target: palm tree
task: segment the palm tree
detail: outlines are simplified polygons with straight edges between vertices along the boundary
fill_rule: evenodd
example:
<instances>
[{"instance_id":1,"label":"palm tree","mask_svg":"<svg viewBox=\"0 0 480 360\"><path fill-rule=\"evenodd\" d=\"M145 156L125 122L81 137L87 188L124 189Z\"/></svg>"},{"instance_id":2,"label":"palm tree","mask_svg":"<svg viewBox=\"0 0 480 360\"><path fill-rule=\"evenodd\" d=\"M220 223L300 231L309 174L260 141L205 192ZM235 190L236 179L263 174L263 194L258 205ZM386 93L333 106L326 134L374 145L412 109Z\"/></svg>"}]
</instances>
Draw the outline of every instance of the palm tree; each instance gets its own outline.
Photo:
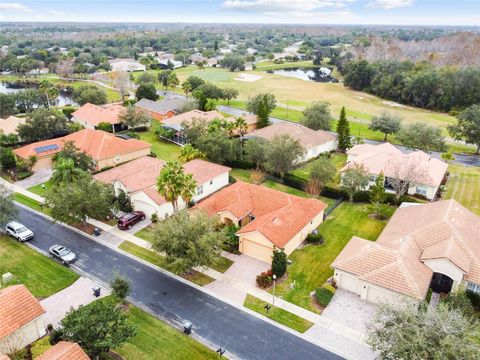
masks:
<instances>
[{"instance_id":1,"label":"palm tree","mask_svg":"<svg viewBox=\"0 0 480 360\"><path fill-rule=\"evenodd\" d=\"M174 88L179 85L179 80L175 72L173 72L169 74L167 82L168 82L168 86Z\"/></svg>"},{"instance_id":2,"label":"palm tree","mask_svg":"<svg viewBox=\"0 0 480 360\"><path fill-rule=\"evenodd\" d=\"M71 183L87 175L85 171L80 168L76 167L74 161L71 159L67 159L59 158L55 163L53 167L53 172L51 180L53 184L67 183Z\"/></svg>"},{"instance_id":3,"label":"palm tree","mask_svg":"<svg viewBox=\"0 0 480 360\"><path fill-rule=\"evenodd\" d=\"M197 185L191 174L185 174L182 166L176 161L168 161L166 165L163 167L157 180L157 185L159 193L164 196L167 201L172 203L175 214L178 212L178 199L181 198L188 203L193 197L196 191Z\"/></svg>"},{"instance_id":4,"label":"palm tree","mask_svg":"<svg viewBox=\"0 0 480 360\"><path fill-rule=\"evenodd\" d=\"M243 117L237 117L235 121L235 126L238 131L240 136L243 136L246 132L247 134L248 126L248 125L246 121Z\"/></svg>"},{"instance_id":5,"label":"palm tree","mask_svg":"<svg viewBox=\"0 0 480 360\"><path fill-rule=\"evenodd\" d=\"M59 92L57 88L51 84L48 80L44 79L39 84L39 89L42 93L46 95L47 99L47 105L49 109L50 107L50 100L53 100L57 98L59 94Z\"/></svg>"},{"instance_id":6,"label":"palm tree","mask_svg":"<svg viewBox=\"0 0 480 360\"><path fill-rule=\"evenodd\" d=\"M188 93L192 91L192 86L190 82L186 81L182 83L182 89L184 90L186 97L187 101L188 99Z\"/></svg>"}]
</instances>

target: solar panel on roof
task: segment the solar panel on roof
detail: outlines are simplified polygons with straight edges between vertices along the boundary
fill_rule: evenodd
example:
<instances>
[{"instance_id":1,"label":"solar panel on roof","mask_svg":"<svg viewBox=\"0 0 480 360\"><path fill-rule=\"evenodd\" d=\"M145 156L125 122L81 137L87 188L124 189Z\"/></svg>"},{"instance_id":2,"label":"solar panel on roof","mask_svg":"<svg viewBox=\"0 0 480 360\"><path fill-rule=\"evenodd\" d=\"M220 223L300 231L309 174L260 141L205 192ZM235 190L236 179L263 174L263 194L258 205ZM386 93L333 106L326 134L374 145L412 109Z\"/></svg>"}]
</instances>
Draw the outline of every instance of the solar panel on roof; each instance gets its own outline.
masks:
<instances>
[{"instance_id":1,"label":"solar panel on roof","mask_svg":"<svg viewBox=\"0 0 480 360\"><path fill-rule=\"evenodd\" d=\"M53 145L48 145L35 148L34 147L34 151L38 154L49 151L51 151L59 149L59 148L57 144L51 144Z\"/></svg>"}]
</instances>

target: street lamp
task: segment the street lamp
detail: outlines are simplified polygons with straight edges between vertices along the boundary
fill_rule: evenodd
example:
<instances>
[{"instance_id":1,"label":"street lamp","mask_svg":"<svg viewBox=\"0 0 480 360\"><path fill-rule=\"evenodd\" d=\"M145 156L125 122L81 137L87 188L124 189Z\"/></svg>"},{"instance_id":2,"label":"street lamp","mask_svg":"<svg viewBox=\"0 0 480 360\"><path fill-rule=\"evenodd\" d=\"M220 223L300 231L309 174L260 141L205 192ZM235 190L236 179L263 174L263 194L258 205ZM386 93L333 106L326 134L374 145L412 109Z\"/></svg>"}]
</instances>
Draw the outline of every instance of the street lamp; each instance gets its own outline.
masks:
<instances>
[{"instance_id":1,"label":"street lamp","mask_svg":"<svg viewBox=\"0 0 480 360\"><path fill-rule=\"evenodd\" d=\"M275 294L275 290L276 280L276 276L277 275L273 274L273 292L272 305L274 308Z\"/></svg>"}]
</instances>

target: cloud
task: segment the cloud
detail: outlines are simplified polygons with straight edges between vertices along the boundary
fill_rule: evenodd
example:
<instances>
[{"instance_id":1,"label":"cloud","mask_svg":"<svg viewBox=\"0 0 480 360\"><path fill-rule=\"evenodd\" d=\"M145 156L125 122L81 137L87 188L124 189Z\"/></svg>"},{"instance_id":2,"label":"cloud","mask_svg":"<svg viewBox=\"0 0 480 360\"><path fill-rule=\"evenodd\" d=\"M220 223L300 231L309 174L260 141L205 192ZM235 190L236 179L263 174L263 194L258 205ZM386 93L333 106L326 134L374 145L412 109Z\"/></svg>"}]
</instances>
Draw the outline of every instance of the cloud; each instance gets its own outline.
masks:
<instances>
[{"instance_id":1,"label":"cloud","mask_svg":"<svg viewBox=\"0 0 480 360\"><path fill-rule=\"evenodd\" d=\"M48 11L49 16L50 15L57 16L62 16L67 15L64 12L55 10L52 10Z\"/></svg>"},{"instance_id":2,"label":"cloud","mask_svg":"<svg viewBox=\"0 0 480 360\"><path fill-rule=\"evenodd\" d=\"M301 14L305 14L316 10L328 8L342 8L346 7L347 3L355 1L356 0L227 0L222 3L222 8L232 10L254 12L266 15L279 14L288 15L285 13Z\"/></svg>"},{"instance_id":3,"label":"cloud","mask_svg":"<svg viewBox=\"0 0 480 360\"><path fill-rule=\"evenodd\" d=\"M375 0L369 3L368 3L366 7L375 8L391 9L395 8L404 7L412 5L413 1L414 0Z\"/></svg>"},{"instance_id":4,"label":"cloud","mask_svg":"<svg viewBox=\"0 0 480 360\"><path fill-rule=\"evenodd\" d=\"M33 11L29 8L25 6L18 3L4 3L0 2L0 10L10 10L27 12L31 12Z\"/></svg>"}]
</instances>

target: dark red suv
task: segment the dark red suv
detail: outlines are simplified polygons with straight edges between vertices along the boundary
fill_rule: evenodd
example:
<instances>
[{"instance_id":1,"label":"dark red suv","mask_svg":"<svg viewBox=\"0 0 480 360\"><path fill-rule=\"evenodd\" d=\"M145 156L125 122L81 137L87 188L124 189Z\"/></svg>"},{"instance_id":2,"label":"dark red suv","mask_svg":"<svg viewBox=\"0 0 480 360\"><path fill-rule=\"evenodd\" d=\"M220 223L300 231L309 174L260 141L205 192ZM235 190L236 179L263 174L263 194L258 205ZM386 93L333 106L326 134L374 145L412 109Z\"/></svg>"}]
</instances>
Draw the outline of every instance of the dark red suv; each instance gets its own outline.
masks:
<instances>
[{"instance_id":1,"label":"dark red suv","mask_svg":"<svg viewBox=\"0 0 480 360\"><path fill-rule=\"evenodd\" d=\"M134 211L121 217L118 221L118 228L122 230L124 230L131 229L133 225L134 225L138 222L145 219L145 215L144 212L140 211Z\"/></svg>"}]
</instances>

